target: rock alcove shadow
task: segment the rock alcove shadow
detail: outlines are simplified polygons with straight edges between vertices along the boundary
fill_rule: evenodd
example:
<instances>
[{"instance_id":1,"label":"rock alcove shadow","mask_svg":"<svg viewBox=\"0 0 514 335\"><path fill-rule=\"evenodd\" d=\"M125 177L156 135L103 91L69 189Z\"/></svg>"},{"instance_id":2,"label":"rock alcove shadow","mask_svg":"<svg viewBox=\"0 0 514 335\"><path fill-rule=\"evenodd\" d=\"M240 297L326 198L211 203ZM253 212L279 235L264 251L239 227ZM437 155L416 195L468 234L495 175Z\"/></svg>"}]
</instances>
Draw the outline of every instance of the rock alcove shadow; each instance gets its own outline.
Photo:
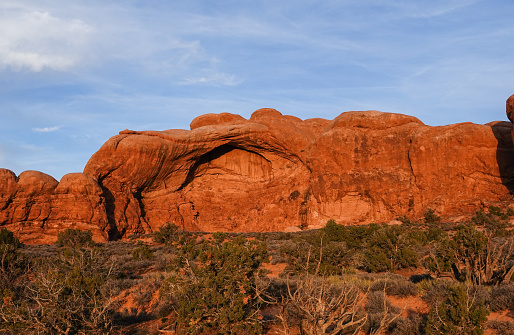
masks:
<instances>
[{"instance_id":1,"label":"rock alcove shadow","mask_svg":"<svg viewBox=\"0 0 514 335\"><path fill-rule=\"evenodd\" d=\"M511 133L513 125L511 122L503 121L495 124L491 127L498 142L496 153L496 158L502 182L505 187L509 190L510 194L514 196L514 147Z\"/></svg>"}]
</instances>

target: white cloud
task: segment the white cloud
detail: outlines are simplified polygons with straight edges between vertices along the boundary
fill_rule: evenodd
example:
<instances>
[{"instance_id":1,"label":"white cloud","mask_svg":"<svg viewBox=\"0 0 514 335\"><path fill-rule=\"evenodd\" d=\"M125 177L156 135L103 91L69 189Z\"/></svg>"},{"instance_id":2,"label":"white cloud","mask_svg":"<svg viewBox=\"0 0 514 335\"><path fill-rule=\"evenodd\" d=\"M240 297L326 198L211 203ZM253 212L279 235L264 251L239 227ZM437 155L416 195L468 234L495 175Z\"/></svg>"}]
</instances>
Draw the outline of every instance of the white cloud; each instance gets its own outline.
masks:
<instances>
[{"instance_id":1,"label":"white cloud","mask_svg":"<svg viewBox=\"0 0 514 335\"><path fill-rule=\"evenodd\" d=\"M197 76L198 77L188 77L183 80L180 84L185 85L206 84L216 86L234 86L239 85L242 81L235 76L224 73L219 72L215 72L209 74Z\"/></svg>"},{"instance_id":2,"label":"white cloud","mask_svg":"<svg viewBox=\"0 0 514 335\"><path fill-rule=\"evenodd\" d=\"M59 70L65 70L77 64L83 56L83 51L87 46L88 37L93 32L93 28L81 20L77 19L59 18L47 11L32 7L24 6L15 6L7 4L0 7L0 68L8 67L16 71L26 69L36 72L46 69Z\"/></svg>"},{"instance_id":3,"label":"white cloud","mask_svg":"<svg viewBox=\"0 0 514 335\"><path fill-rule=\"evenodd\" d=\"M58 130L62 127L58 126L52 126L54 127L49 127L35 128L31 129L36 132L44 132L42 133L53 132Z\"/></svg>"}]
</instances>

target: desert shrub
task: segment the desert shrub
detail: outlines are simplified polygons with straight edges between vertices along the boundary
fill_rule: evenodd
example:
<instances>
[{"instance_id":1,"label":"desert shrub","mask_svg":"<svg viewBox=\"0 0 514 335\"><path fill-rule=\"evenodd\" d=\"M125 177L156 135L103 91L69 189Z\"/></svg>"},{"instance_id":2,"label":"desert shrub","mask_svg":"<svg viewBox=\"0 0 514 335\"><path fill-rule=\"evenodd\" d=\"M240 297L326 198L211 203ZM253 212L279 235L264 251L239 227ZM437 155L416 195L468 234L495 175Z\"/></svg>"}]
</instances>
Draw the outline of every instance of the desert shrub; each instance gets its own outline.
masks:
<instances>
[{"instance_id":1,"label":"desert shrub","mask_svg":"<svg viewBox=\"0 0 514 335\"><path fill-rule=\"evenodd\" d=\"M23 279L23 275L26 271L27 263L18 250L22 245L12 232L4 228L0 229L0 306L10 303L15 297L18 290L17 285L19 281Z\"/></svg>"},{"instance_id":2,"label":"desert shrub","mask_svg":"<svg viewBox=\"0 0 514 335\"><path fill-rule=\"evenodd\" d=\"M429 255L422 260L422 265L433 274L438 278L442 276L447 274L455 276L455 272L452 272L452 267L457 261L450 237L446 234L440 236L437 240L432 241L429 248ZM459 277L454 279L460 279Z\"/></svg>"},{"instance_id":3,"label":"desert shrub","mask_svg":"<svg viewBox=\"0 0 514 335\"><path fill-rule=\"evenodd\" d=\"M495 312L499 311L506 310L514 311L514 283L509 283L509 284L498 286L492 288L489 300L489 304L491 311Z\"/></svg>"},{"instance_id":4,"label":"desert shrub","mask_svg":"<svg viewBox=\"0 0 514 335\"><path fill-rule=\"evenodd\" d=\"M473 225L466 226L462 224L451 238L447 236L432 244L430 250L430 255L423 260L423 265L429 270L439 276L445 273L451 274L454 279L462 281L472 282L479 285L484 284L500 283L504 281L508 281L514 273L514 267L509 263L512 256L514 256L514 237L502 238L493 238L492 234L488 234L479 230Z\"/></svg>"},{"instance_id":5,"label":"desert shrub","mask_svg":"<svg viewBox=\"0 0 514 335\"><path fill-rule=\"evenodd\" d=\"M367 317L360 307L363 299L360 295L360 290L355 286L344 282L340 283L333 283L326 277L320 277L315 274L304 273L294 279L288 279L287 284L286 294L280 306L280 311L277 317L281 320L283 329L285 334L296 331L306 335L329 334L356 334L362 328Z\"/></svg>"},{"instance_id":6,"label":"desert shrub","mask_svg":"<svg viewBox=\"0 0 514 335\"><path fill-rule=\"evenodd\" d=\"M408 217L406 215L403 215L398 217L397 216L396 220L401 222L402 225L406 227L412 227L418 225L418 223L414 222Z\"/></svg>"},{"instance_id":7,"label":"desert shrub","mask_svg":"<svg viewBox=\"0 0 514 335\"><path fill-rule=\"evenodd\" d=\"M475 225L483 227L489 231L495 236L508 236L509 232L505 229L509 224L509 216L507 212L503 212L501 208L496 206L490 206L487 212L482 209L476 211L474 215L471 220Z\"/></svg>"},{"instance_id":8,"label":"desert shrub","mask_svg":"<svg viewBox=\"0 0 514 335\"><path fill-rule=\"evenodd\" d=\"M514 322L504 321L491 321L487 322L487 329L492 329L496 331L496 334L506 334L504 335L510 334L514 334Z\"/></svg>"},{"instance_id":9,"label":"desert shrub","mask_svg":"<svg viewBox=\"0 0 514 335\"><path fill-rule=\"evenodd\" d=\"M415 267L418 265L419 255L414 249L418 242L408 230L400 226L388 226L384 225L372 230L365 239L365 244L363 247L361 268L369 272L377 272L392 271L403 268Z\"/></svg>"},{"instance_id":10,"label":"desert shrub","mask_svg":"<svg viewBox=\"0 0 514 335\"><path fill-rule=\"evenodd\" d=\"M483 334L483 329L489 313L482 300L476 298L470 291L470 287L466 287L454 284L449 286L445 293L446 297L442 300L436 298L431 305L425 329L427 335L444 334L456 335L461 334L478 335Z\"/></svg>"},{"instance_id":11,"label":"desert shrub","mask_svg":"<svg viewBox=\"0 0 514 335\"><path fill-rule=\"evenodd\" d=\"M367 312L371 314L382 313L386 311L393 311L397 312L400 311L396 308L392 307L391 302L387 299L387 295L382 291L373 291L368 294L367 300L365 306Z\"/></svg>"},{"instance_id":12,"label":"desert shrub","mask_svg":"<svg viewBox=\"0 0 514 335\"><path fill-rule=\"evenodd\" d=\"M386 294L390 296L397 296L401 297L412 296L416 296L418 293L418 287L413 283L403 277L398 275L394 275L383 279L379 279L372 283L369 288L370 292L381 291L385 291Z\"/></svg>"},{"instance_id":13,"label":"desert shrub","mask_svg":"<svg viewBox=\"0 0 514 335\"><path fill-rule=\"evenodd\" d=\"M444 230L439 227L435 226L429 226L426 235L426 242L434 242L439 241L447 237L448 235Z\"/></svg>"},{"instance_id":14,"label":"desert shrub","mask_svg":"<svg viewBox=\"0 0 514 335\"><path fill-rule=\"evenodd\" d=\"M99 248L85 248L91 245L86 236L76 231L69 231L61 235L61 247L55 257L35 259L31 261L30 272L24 282L18 283L18 293L10 303L2 305L0 311L1 317L0 330L31 334L106 334L112 330L112 318L115 307L115 295L119 290L112 276L113 264L108 264Z\"/></svg>"},{"instance_id":15,"label":"desert shrub","mask_svg":"<svg viewBox=\"0 0 514 335\"><path fill-rule=\"evenodd\" d=\"M171 276L167 279L161 291L163 295L170 297L173 302L177 315L177 321L180 327L187 333L196 334L208 330L213 330L221 334L259 333L263 330L258 318L259 314L259 300L256 288L256 278L260 264L267 261L268 257L266 246L263 242L237 237L231 240L225 240L225 234L213 234L213 240L195 244L178 256Z\"/></svg>"},{"instance_id":16,"label":"desert shrub","mask_svg":"<svg viewBox=\"0 0 514 335\"><path fill-rule=\"evenodd\" d=\"M92 239L92 232L88 230L72 229L69 228L64 231L59 233L56 244L60 247L68 248L73 249L77 249L89 247L94 247L95 243Z\"/></svg>"},{"instance_id":17,"label":"desert shrub","mask_svg":"<svg viewBox=\"0 0 514 335\"><path fill-rule=\"evenodd\" d=\"M154 242L171 246L183 245L186 239L190 238L191 236L189 233L183 230L174 224L169 223L159 228L159 230L153 234L153 238Z\"/></svg>"},{"instance_id":18,"label":"desert shrub","mask_svg":"<svg viewBox=\"0 0 514 335\"><path fill-rule=\"evenodd\" d=\"M4 228L0 230L0 274L2 274L2 277L7 276L9 271L15 266L19 257L18 249L20 248L21 244L17 238L15 237L13 233ZM8 277L2 278L6 280L9 278ZM1 282L1 284L5 284L5 282Z\"/></svg>"},{"instance_id":19,"label":"desert shrub","mask_svg":"<svg viewBox=\"0 0 514 335\"><path fill-rule=\"evenodd\" d=\"M376 334L383 333L401 314L401 310L393 306L383 291L375 291L369 293L367 299L365 306L365 309L367 313L367 319L363 329L366 334Z\"/></svg>"},{"instance_id":20,"label":"desert shrub","mask_svg":"<svg viewBox=\"0 0 514 335\"><path fill-rule=\"evenodd\" d=\"M345 267L349 267L352 262L353 253L349 251L344 242L329 241L324 232L306 238L297 237L290 242L285 244L280 247L280 254L287 260L288 266L287 270L294 274L308 272L312 274L316 272L322 275L337 275L342 273Z\"/></svg>"},{"instance_id":21,"label":"desert shrub","mask_svg":"<svg viewBox=\"0 0 514 335\"><path fill-rule=\"evenodd\" d=\"M392 335L415 335L422 334L422 330L424 322L423 316L415 312L411 312L405 317L399 317L390 324L387 330L387 334Z\"/></svg>"},{"instance_id":22,"label":"desert shrub","mask_svg":"<svg viewBox=\"0 0 514 335\"><path fill-rule=\"evenodd\" d=\"M16 238L12 232L5 228L1 228L3 229L0 229L0 245L12 245L15 249L20 248L21 244L18 238Z\"/></svg>"},{"instance_id":23,"label":"desert shrub","mask_svg":"<svg viewBox=\"0 0 514 335\"><path fill-rule=\"evenodd\" d=\"M355 249L359 249L362 247L367 236L373 232L379 229L379 226L375 224L370 225L352 226L346 226L337 224L334 220L329 220L321 231L320 233L322 233L326 242L343 242L351 250ZM318 239L317 237L314 238Z\"/></svg>"},{"instance_id":24,"label":"desert shrub","mask_svg":"<svg viewBox=\"0 0 514 335\"><path fill-rule=\"evenodd\" d=\"M293 241L280 247L282 255L288 259L289 269L294 273L298 273L306 269L312 274L319 269L321 275L339 275L351 267L356 267L369 272L377 272L392 271L403 268L416 267L419 262L420 255L415 251L417 247L426 243L426 234L418 230L411 230L404 227L372 224L365 226L348 226L339 225L330 219L324 228L315 234L296 236Z\"/></svg>"},{"instance_id":25,"label":"desert shrub","mask_svg":"<svg viewBox=\"0 0 514 335\"><path fill-rule=\"evenodd\" d=\"M137 260L145 259L149 259L153 258L153 253L149 246L145 244L142 242L138 242L136 247L133 249L132 254L133 259L139 259Z\"/></svg>"},{"instance_id":26,"label":"desert shrub","mask_svg":"<svg viewBox=\"0 0 514 335\"><path fill-rule=\"evenodd\" d=\"M436 280L432 281L423 281L419 284L423 292L422 299L428 304L432 305L443 300L447 297L447 293L450 286L454 284L454 282L447 280Z\"/></svg>"},{"instance_id":27,"label":"desert shrub","mask_svg":"<svg viewBox=\"0 0 514 335\"><path fill-rule=\"evenodd\" d=\"M425 211L424 216L424 221L427 225L431 226L429 225L439 224L441 221L441 219L436 213L433 209L429 208Z\"/></svg>"}]
</instances>

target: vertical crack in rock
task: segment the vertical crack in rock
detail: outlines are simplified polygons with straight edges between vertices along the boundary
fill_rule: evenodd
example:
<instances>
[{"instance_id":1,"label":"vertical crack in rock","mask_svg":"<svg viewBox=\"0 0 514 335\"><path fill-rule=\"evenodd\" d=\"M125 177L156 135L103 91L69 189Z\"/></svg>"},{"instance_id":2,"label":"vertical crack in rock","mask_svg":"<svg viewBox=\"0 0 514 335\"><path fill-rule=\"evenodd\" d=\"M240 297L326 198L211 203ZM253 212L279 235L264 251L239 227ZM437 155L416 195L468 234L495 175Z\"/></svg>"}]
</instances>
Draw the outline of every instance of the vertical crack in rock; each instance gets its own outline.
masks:
<instances>
[{"instance_id":1,"label":"vertical crack in rock","mask_svg":"<svg viewBox=\"0 0 514 335\"><path fill-rule=\"evenodd\" d=\"M141 190L139 190L133 193L133 195L134 197L138 203L141 215L141 219L144 220L145 220L146 216L145 206L142 199L142 195Z\"/></svg>"},{"instance_id":2,"label":"vertical crack in rock","mask_svg":"<svg viewBox=\"0 0 514 335\"><path fill-rule=\"evenodd\" d=\"M415 173L412 161L412 156L411 158L413 147L413 140L411 137L409 147L407 154L410 170L414 179L414 183L418 189L421 189L418 184L417 179L416 173Z\"/></svg>"}]
</instances>

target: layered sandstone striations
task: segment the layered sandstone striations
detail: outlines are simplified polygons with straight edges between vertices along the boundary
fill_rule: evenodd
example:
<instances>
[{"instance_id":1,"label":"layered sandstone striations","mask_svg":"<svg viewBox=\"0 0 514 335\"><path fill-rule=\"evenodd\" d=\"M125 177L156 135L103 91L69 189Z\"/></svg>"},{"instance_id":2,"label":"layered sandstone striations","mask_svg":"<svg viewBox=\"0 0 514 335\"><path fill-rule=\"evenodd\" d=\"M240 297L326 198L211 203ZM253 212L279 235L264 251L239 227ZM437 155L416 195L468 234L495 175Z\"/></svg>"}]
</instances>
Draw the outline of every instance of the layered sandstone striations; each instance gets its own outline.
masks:
<instances>
[{"instance_id":1,"label":"layered sandstone striations","mask_svg":"<svg viewBox=\"0 0 514 335\"><path fill-rule=\"evenodd\" d=\"M82 174L66 175L59 183L48 176L34 172L24 172L18 178L8 170L0 170L0 206L1 210L0 224L19 228L36 227L48 234L65 226L94 226L106 236L117 238L132 234L150 232L169 222L191 230L218 231L266 231L283 230L292 226L321 226L330 218L342 223L387 222L399 216L420 217L428 207L445 217L454 218L472 213L483 205L511 201L514 184L514 152L510 122L495 122L485 125L466 123L437 127L427 126L415 117L374 111L344 113L332 121L321 119L302 120L271 109L261 109L253 113L250 119L227 113L202 115L191 122L191 130L135 131L126 130L108 140L90 159ZM507 101L507 112L510 119L514 114L514 97Z\"/></svg>"}]
</instances>

